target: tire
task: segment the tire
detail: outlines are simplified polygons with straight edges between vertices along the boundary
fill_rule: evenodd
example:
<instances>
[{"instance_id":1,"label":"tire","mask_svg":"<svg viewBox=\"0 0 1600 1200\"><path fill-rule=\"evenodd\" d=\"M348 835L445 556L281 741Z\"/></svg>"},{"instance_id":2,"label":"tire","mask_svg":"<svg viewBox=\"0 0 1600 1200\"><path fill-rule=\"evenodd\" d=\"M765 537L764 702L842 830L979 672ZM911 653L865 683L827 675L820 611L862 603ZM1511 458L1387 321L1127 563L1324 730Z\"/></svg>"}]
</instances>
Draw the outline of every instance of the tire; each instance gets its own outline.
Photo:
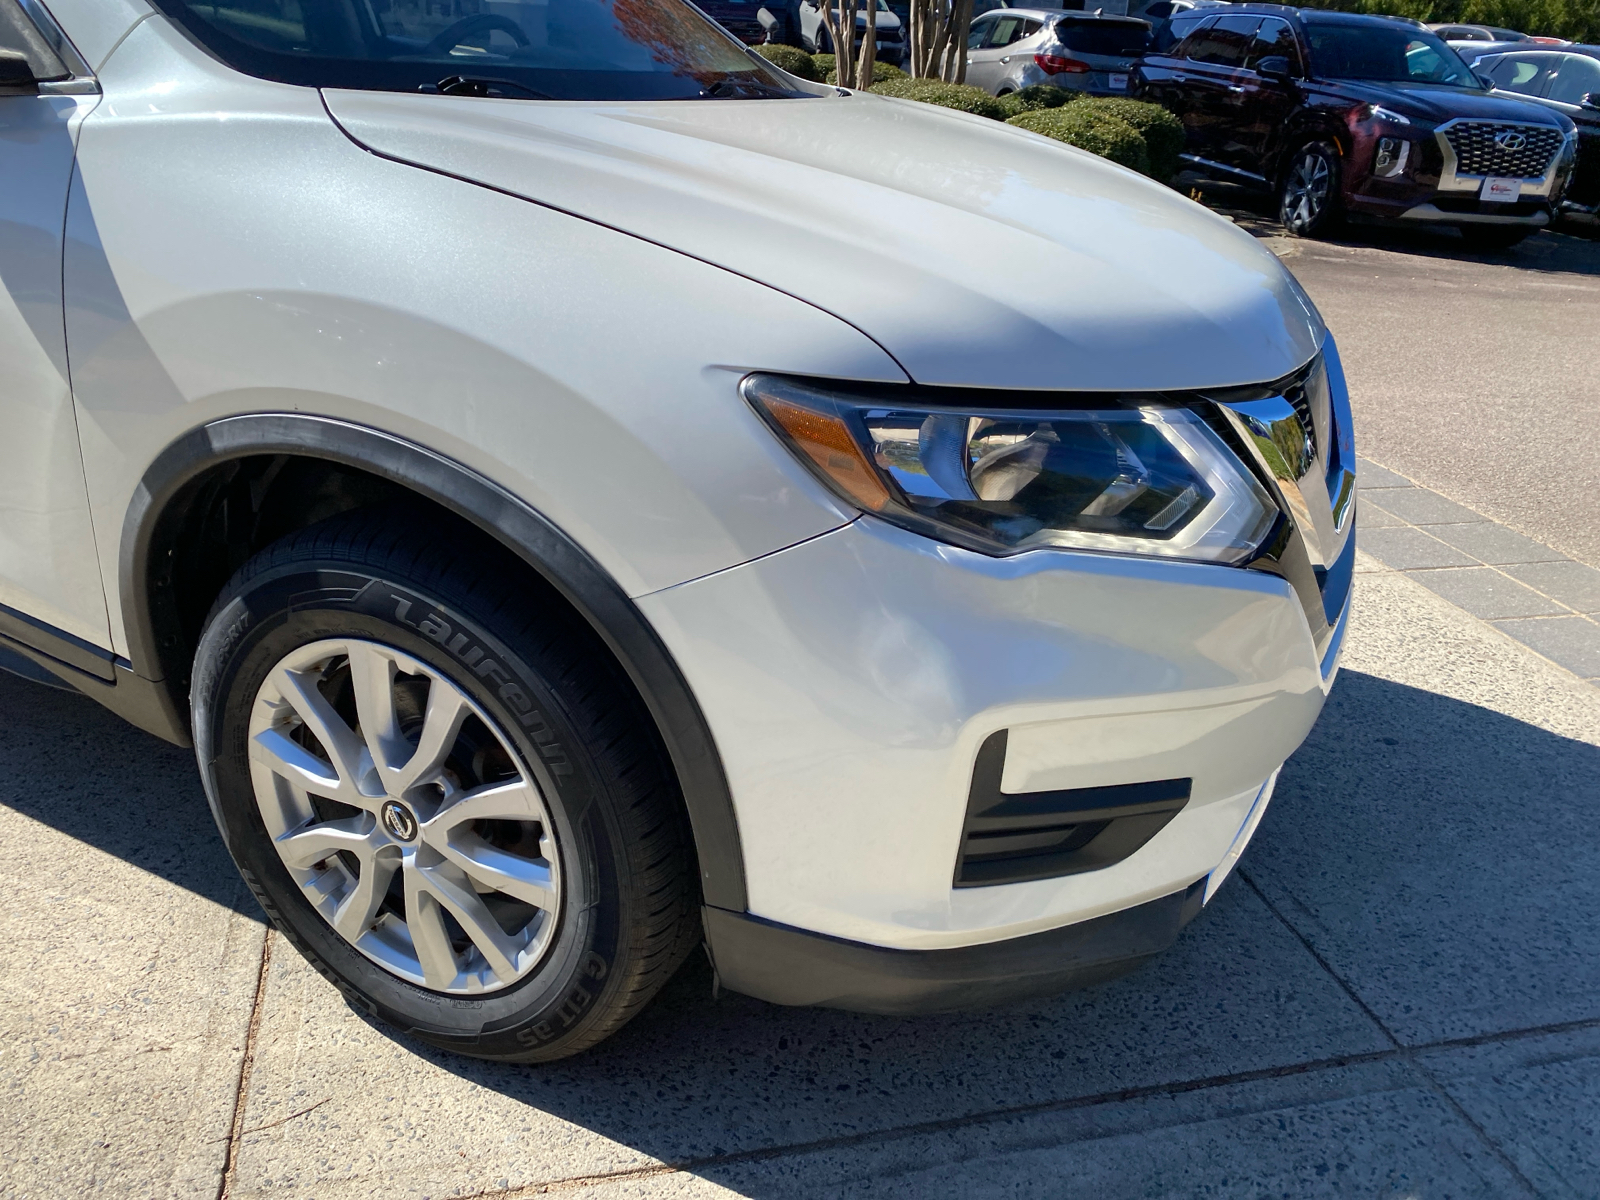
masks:
<instances>
[{"instance_id":1,"label":"tire","mask_svg":"<svg viewBox=\"0 0 1600 1200\"><path fill-rule=\"evenodd\" d=\"M1465 242L1473 249L1483 251L1498 251L1510 249L1525 240L1534 230L1525 227L1482 225L1466 225L1458 227Z\"/></svg>"},{"instance_id":2,"label":"tire","mask_svg":"<svg viewBox=\"0 0 1600 1200\"><path fill-rule=\"evenodd\" d=\"M1289 156L1279 183L1279 220L1292 236L1317 238L1328 237L1343 224L1341 192L1341 160L1337 148L1325 140L1305 144Z\"/></svg>"},{"instance_id":3,"label":"tire","mask_svg":"<svg viewBox=\"0 0 1600 1200\"><path fill-rule=\"evenodd\" d=\"M541 1062L575 1054L603 1040L643 1008L700 941L693 851L676 783L647 712L592 631L488 539L418 512L362 510L292 535L246 562L216 601L199 641L191 690L196 748L213 815L242 874L276 927L358 1010L441 1048L499 1061Z\"/></svg>"}]
</instances>

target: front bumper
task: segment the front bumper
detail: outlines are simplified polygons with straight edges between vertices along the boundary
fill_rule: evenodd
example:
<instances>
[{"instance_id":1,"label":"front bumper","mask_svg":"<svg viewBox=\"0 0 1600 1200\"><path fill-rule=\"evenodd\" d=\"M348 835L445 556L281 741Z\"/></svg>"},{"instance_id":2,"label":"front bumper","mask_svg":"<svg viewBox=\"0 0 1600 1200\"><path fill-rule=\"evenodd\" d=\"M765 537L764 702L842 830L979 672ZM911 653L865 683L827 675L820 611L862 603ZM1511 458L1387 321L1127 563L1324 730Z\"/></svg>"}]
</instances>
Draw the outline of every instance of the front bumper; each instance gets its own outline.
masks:
<instances>
[{"instance_id":1,"label":"front bumper","mask_svg":"<svg viewBox=\"0 0 1600 1200\"><path fill-rule=\"evenodd\" d=\"M1110 914L1025 937L950 949L902 950L844 940L713 907L703 908L703 922L719 985L777 1004L833 1007L893 1016L981 1008L1091 985L1125 974L1168 949L1181 929L1201 911L1236 864L1261 821L1277 775L1262 787L1222 862L1207 875L1180 891Z\"/></svg>"},{"instance_id":2,"label":"front bumper","mask_svg":"<svg viewBox=\"0 0 1600 1200\"><path fill-rule=\"evenodd\" d=\"M1404 138L1412 148L1412 168L1402 175L1386 178L1353 170L1345 200L1349 211L1368 217L1409 223L1454 226L1509 226L1539 228L1549 224L1575 164L1574 144L1547 124L1458 118L1443 123L1423 140ZM1513 153L1486 152L1483 145L1472 147L1473 129L1486 137L1491 133L1545 139L1526 160ZM1517 179L1516 196L1506 202L1485 202L1481 195L1487 178ZM1370 165L1380 131L1357 131L1353 162ZM1401 131L1391 128L1387 132L1398 137Z\"/></svg>"},{"instance_id":3,"label":"front bumper","mask_svg":"<svg viewBox=\"0 0 1600 1200\"><path fill-rule=\"evenodd\" d=\"M774 1003L829 1007L888 1015L906 1015L982 1008L1098 983L1128 972L1166 950L1202 907L1206 883L1202 880L1181 891L1115 913L1025 937L955 949L909 950L880 947L831 937L716 908L704 909L704 924L720 986Z\"/></svg>"},{"instance_id":4,"label":"front bumper","mask_svg":"<svg viewBox=\"0 0 1600 1200\"><path fill-rule=\"evenodd\" d=\"M1354 515L1354 452L1343 376L1331 338L1323 346L1330 387L1317 389L1313 364L1274 384L1209 393L1219 434L1231 438L1286 514L1253 569L1055 549L998 558L944 544L869 516L759 560L637 598L693 689L718 747L734 803L745 870L748 912L705 911L708 945L724 985L773 1000L898 1012L973 1005L1104 976L1140 962L1176 934L1172 896L1209 898L1253 833L1280 767L1313 725L1335 674L1348 615Z\"/></svg>"},{"instance_id":5,"label":"front bumper","mask_svg":"<svg viewBox=\"0 0 1600 1200\"><path fill-rule=\"evenodd\" d=\"M999 559L946 546L869 518L752 563L643 597L638 602L681 666L713 732L734 798L752 915L845 940L901 949L942 949L1020 937L1128 908L1186 888L1221 862L1265 781L1306 736L1324 701L1326 646L1314 642L1300 598L1288 580L1262 571L1059 551ZM1164 780L1189 780L1188 803L1147 844L1114 865L1055 878L977 887L954 885L979 748L1002 729L1009 735L1000 788L1010 794L1107 788Z\"/></svg>"},{"instance_id":6,"label":"front bumper","mask_svg":"<svg viewBox=\"0 0 1600 1200\"><path fill-rule=\"evenodd\" d=\"M1506 206L1482 205L1475 208L1452 211L1441 208L1436 202L1412 206L1399 214L1398 220L1453 225L1496 225L1541 228L1550 222L1549 210L1544 205L1522 206Z\"/></svg>"},{"instance_id":7,"label":"front bumper","mask_svg":"<svg viewBox=\"0 0 1600 1200\"><path fill-rule=\"evenodd\" d=\"M1501 225L1540 228L1552 220L1552 207L1548 200L1538 197L1522 199L1513 204L1483 203L1473 194L1440 191L1430 186L1411 184L1394 185L1387 181L1368 183L1368 190L1345 197L1348 211L1363 217L1386 221L1458 227L1464 225Z\"/></svg>"}]
</instances>

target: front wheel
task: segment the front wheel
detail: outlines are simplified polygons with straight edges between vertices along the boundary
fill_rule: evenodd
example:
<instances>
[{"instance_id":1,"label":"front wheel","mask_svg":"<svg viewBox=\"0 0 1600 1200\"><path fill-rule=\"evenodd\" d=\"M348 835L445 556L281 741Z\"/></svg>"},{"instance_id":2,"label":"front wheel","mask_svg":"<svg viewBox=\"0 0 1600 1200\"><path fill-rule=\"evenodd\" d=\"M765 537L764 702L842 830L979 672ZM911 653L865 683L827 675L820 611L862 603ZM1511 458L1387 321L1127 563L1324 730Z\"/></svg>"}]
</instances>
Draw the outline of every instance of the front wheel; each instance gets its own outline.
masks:
<instances>
[{"instance_id":1,"label":"front wheel","mask_svg":"<svg viewBox=\"0 0 1600 1200\"><path fill-rule=\"evenodd\" d=\"M1337 148L1330 143L1318 141L1305 145L1291 155L1281 180L1279 214L1281 223L1292 236L1325 237L1335 231L1342 222L1342 208L1340 192L1340 158Z\"/></svg>"},{"instance_id":2,"label":"front wheel","mask_svg":"<svg viewBox=\"0 0 1600 1200\"><path fill-rule=\"evenodd\" d=\"M442 1048L505 1062L562 1058L604 1039L644 1006L699 941L692 852L673 776L643 705L588 627L503 558L495 544L415 514L357 514L294 534L242 566L212 609L197 649L192 696L196 748L215 817L236 863L278 930L358 1008Z\"/></svg>"}]
</instances>

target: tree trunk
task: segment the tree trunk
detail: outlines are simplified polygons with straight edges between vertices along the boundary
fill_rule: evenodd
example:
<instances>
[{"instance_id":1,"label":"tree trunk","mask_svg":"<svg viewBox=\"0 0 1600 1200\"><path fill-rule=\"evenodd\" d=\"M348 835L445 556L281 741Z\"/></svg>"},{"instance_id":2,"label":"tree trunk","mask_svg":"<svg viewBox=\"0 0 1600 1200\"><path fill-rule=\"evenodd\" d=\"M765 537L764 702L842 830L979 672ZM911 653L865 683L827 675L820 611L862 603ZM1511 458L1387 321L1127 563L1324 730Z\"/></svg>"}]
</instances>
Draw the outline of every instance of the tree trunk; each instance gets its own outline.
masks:
<instances>
[{"instance_id":1,"label":"tree trunk","mask_svg":"<svg viewBox=\"0 0 1600 1200\"><path fill-rule=\"evenodd\" d=\"M874 80L876 56L876 26L877 0L865 0L865 29L856 72L857 86L861 88L869 88ZM854 29L854 13L850 22Z\"/></svg>"},{"instance_id":2,"label":"tree trunk","mask_svg":"<svg viewBox=\"0 0 1600 1200\"><path fill-rule=\"evenodd\" d=\"M972 18L972 0L911 0L911 75L920 78L932 78L957 83L964 82L966 66L966 45Z\"/></svg>"},{"instance_id":3,"label":"tree trunk","mask_svg":"<svg viewBox=\"0 0 1600 1200\"><path fill-rule=\"evenodd\" d=\"M826 29L832 42L836 61L837 85L846 88L857 88L855 52L855 11L846 12L843 3L839 9L832 8L831 0L821 0L820 11ZM845 3L854 3L858 0L845 0Z\"/></svg>"}]
</instances>

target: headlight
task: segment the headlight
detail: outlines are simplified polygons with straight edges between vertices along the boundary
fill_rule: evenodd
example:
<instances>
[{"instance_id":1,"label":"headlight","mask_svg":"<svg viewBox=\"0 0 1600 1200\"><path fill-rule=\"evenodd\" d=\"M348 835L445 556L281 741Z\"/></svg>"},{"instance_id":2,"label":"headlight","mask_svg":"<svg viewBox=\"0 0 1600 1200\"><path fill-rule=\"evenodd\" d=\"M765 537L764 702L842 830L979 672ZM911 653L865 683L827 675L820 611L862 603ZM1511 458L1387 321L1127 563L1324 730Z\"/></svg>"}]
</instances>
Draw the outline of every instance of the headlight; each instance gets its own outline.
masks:
<instances>
[{"instance_id":1,"label":"headlight","mask_svg":"<svg viewBox=\"0 0 1600 1200\"><path fill-rule=\"evenodd\" d=\"M1410 125L1412 120L1403 114L1379 105L1367 104L1365 114L1366 119L1386 122L1401 125Z\"/></svg>"},{"instance_id":2,"label":"headlight","mask_svg":"<svg viewBox=\"0 0 1600 1200\"><path fill-rule=\"evenodd\" d=\"M1272 529L1279 511L1254 477L1195 411L1132 401L1087 409L973 411L852 396L776 376L751 375L742 383L743 394L805 464L851 504L932 537L993 555L1010 555L1046 546L1223 563L1238 563L1254 554Z\"/></svg>"},{"instance_id":3,"label":"headlight","mask_svg":"<svg viewBox=\"0 0 1600 1200\"><path fill-rule=\"evenodd\" d=\"M1385 137L1379 139L1374 161L1374 174L1380 177L1393 177L1403 173L1408 163L1410 144L1408 140Z\"/></svg>"}]
</instances>

